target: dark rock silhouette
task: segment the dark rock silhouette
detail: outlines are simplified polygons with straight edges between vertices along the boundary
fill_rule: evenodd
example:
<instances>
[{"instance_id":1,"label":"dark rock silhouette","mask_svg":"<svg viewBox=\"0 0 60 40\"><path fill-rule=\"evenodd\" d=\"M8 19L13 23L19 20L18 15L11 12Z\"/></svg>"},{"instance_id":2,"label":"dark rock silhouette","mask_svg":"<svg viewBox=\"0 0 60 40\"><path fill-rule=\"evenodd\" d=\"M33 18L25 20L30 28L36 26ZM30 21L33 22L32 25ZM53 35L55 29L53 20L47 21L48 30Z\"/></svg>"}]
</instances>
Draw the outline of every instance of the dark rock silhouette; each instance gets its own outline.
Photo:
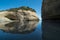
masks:
<instances>
[{"instance_id":1,"label":"dark rock silhouette","mask_svg":"<svg viewBox=\"0 0 60 40\"><path fill-rule=\"evenodd\" d=\"M55 20L59 19L60 21L60 0L43 0L42 11L42 19L51 19Z\"/></svg>"},{"instance_id":2,"label":"dark rock silhouette","mask_svg":"<svg viewBox=\"0 0 60 40\"><path fill-rule=\"evenodd\" d=\"M42 24L42 28L43 32L42 39L45 40L60 40L60 0L43 0L42 11L42 21L43 19Z\"/></svg>"}]
</instances>

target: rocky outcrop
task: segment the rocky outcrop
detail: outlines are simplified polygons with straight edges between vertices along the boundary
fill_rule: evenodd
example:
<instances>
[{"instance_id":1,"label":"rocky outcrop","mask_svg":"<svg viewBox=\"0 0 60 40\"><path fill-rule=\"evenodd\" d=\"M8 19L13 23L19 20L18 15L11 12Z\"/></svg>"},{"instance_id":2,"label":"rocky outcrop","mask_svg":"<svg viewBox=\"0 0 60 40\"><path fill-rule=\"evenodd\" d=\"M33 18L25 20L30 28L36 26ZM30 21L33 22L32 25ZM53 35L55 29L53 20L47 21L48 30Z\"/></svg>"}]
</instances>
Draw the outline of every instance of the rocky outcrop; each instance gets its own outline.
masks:
<instances>
[{"instance_id":1,"label":"rocky outcrop","mask_svg":"<svg viewBox=\"0 0 60 40\"><path fill-rule=\"evenodd\" d=\"M39 20L39 19L36 14L37 13L29 10L28 11L26 10L17 10L17 12L9 11L4 11L0 12L0 18L4 18L1 20L5 19L5 21L9 21L10 22L16 20L16 21L19 20L20 21L24 20L28 21L26 20L30 21L37 20L35 21Z\"/></svg>"},{"instance_id":2,"label":"rocky outcrop","mask_svg":"<svg viewBox=\"0 0 60 40\"><path fill-rule=\"evenodd\" d=\"M51 19L55 20L56 19L60 19L60 0L43 0L42 11L42 19Z\"/></svg>"},{"instance_id":3,"label":"rocky outcrop","mask_svg":"<svg viewBox=\"0 0 60 40\"><path fill-rule=\"evenodd\" d=\"M3 11L4 12L0 12L0 23L3 23L8 22L8 23L13 21L8 18L4 16L6 16L12 14L14 12Z\"/></svg>"},{"instance_id":4,"label":"rocky outcrop","mask_svg":"<svg viewBox=\"0 0 60 40\"><path fill-rule=\"evenodd\" d=\"M19 17L23 20L31 20L29 21L34 20L39 20L39 19L36 14L37 13L27 10L29 11L23 10L18 10L17 15Z\"/></svg>"}]
</instances>

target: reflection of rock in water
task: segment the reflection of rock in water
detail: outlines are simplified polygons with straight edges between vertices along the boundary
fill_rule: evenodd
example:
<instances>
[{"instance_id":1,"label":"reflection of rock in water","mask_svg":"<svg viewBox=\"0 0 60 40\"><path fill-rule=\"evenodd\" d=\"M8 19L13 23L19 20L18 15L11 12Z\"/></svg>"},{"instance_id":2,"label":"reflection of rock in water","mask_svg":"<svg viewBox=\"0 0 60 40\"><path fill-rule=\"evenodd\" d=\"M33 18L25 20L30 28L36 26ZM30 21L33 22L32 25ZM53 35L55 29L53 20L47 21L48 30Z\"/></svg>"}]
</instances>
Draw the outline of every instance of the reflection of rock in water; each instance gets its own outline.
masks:
<instances>
[{"instance_id":1,"label":"reflection of rock in water","mask_svg":"<svg viewBox=\"0 0 60 40\"><path fill-rule=\"evenodd\" d=\"M2 28L0 28L2 30L5 32L14 33L29 33L34 31L37 25L38 21L26 21L22 22L18 23L20 22L12 22L8 24L7 24Z\"/></svg>"},{"instance_id":2,"label":"reflection of rock in water","mask_svg":"<svg viewBox=\"0 0 60 40\"><path fill-rule=\"evenodd\" d=\"M54 21L50 20L46 20L42 22L43 32L43 40L60 40L60 19L59 21L57 20L52 20Z\"/></svg>"}]
</instances>

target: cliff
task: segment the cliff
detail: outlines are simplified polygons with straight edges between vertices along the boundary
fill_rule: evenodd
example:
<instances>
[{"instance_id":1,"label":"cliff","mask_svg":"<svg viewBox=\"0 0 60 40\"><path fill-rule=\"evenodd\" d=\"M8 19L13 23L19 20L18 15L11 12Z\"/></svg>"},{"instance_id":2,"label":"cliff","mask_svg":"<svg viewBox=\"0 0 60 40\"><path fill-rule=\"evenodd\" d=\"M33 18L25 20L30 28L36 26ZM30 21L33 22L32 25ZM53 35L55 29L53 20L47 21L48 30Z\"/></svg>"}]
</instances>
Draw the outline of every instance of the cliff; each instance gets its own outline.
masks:
<instances>
[{"instance_id":1,"label":"cliff","mask_svg":"<svg viewBox=\"0 0 60 40\"><path fill-rule=\"evenodd\" d=\"M43 0L42 11L42 19L51 19L55 20L60 19L60 0Z\"/></svg>"}]
</instances>

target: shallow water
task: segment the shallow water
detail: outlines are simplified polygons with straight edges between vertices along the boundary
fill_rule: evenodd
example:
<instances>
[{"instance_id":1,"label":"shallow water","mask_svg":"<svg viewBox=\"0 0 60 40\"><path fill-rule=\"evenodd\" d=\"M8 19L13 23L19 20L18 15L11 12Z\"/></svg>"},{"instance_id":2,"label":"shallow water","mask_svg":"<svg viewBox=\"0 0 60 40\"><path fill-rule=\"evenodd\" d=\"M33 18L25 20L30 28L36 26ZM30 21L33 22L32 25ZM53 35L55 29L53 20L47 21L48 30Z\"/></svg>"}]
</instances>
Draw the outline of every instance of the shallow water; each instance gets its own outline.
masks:
<instances>
[{"instance_id":1,"label":"shallow water","mask_svg":"<svg viewBox=\"0 0 60 40\"><path fill-rule=\"evenodd\" d=\"M3 25L0 26L0 30L1 28L0 33L0 40L42 40L42 36L41 38L42 35L41 22L31 21L27 21L23 22L20 23L18 21L17 23L15 22Z\"/></svg>"}]
</instances>

